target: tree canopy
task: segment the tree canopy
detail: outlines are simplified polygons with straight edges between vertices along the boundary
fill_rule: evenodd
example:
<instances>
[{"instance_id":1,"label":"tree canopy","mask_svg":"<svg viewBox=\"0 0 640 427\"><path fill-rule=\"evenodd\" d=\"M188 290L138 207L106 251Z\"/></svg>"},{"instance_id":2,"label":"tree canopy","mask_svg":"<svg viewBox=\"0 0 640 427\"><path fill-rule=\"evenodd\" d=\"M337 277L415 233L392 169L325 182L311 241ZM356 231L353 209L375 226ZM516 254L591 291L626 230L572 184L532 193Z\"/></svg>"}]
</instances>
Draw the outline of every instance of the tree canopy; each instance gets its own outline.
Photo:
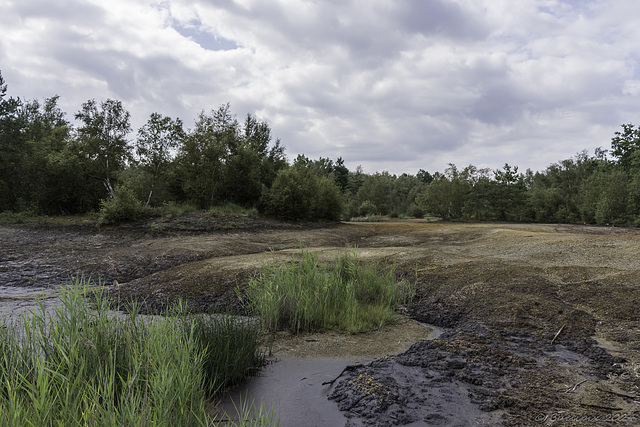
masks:
<instances>
[{"instance_id":1,"label":"tree canopy","mask_svg":"<svg viewBox=\"0 0 640 427\"><path fill-rule=\"evenodd\" d=\"M631 123L623 124L611 139L611 150L596 148L591 156L585 149L572 158L561 160L538 172L524 171L508 163L496 170L469 165L461 169L452 162L443 172L420 169L416 175L404 173L398 176L386 172L364 173L361 167L349 171L343 158L320 157L314 160L300 153L290 164L280 140L273 137L270 124L250 113L239 121L228 103L200 113L189 130L180 118L173 118L154 112L131 139L131 117L121 101L110 99L103 101L87 100L73 116L78 124L74 128L58 105L58 95L40 101L8 96L8 85L0 73L0 211L27 212L43 214L79 213L101 209L115 218L137 216L144 207L158 207L170 202L192 203L203 209L229 202L249 208L258 207L262 213L289 220L299 221L348 219L381 215L396 217L420 217L430 215L452 220L459 219L640 225L640 129Z\"/></svg>"}]
</instances>

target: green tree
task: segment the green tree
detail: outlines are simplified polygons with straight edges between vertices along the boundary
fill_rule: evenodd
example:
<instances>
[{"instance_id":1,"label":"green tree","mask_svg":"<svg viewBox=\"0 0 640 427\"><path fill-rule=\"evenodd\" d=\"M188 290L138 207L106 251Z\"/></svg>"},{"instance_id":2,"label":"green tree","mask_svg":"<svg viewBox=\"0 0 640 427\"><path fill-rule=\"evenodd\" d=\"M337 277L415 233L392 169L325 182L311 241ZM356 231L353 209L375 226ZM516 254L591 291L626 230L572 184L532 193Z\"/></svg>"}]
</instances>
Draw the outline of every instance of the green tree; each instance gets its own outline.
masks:
<instances>
[{"instance_id":1,"label":"green tree","mask_svg":"<svg viewBox=\"0 0 640 427\"><path fill-rule=\"evenodd\" d=\"M355 199L358 205L362 204L363 202L368 201L374 204L382 215L387 215L391 213L393 205L391 197L394 183L396 179L395 175L390 175L386 170L381 173L376 173L372 175L365 175L362 184L355 195Z\"/></svg>"},{"instance_id":2,"label":"green tree","mask_svg":"<svg viewBox=\"0 0 640 427\"><path fill-rule=\"evenodd\" d=\"M595 222L602 225L607 224L624 224L630 221L627 215L628 181L628 176L623 170L612 170L608 175L599 198L595 207Z\"/></svg>"},{"instance_id":3,"label":"green tree","mask_svg":"<svg viewBox=\"0 0 640 427\"><path fill-rule=\"evenodd\" d=\"M470 190L470 184L465 175L459 171L455 164L450 164L443 175L436 173L431 183L427 186L425 190L416 196L416 204L426 212L447 219L453 219L462 217L466 199Z\"/></svg>"},{"instance_id":4,"label":"green tree","mask_svg":"<svg viewBox=\"0 0 640 427\"><path fill-rule=\"evenodd\" d=\"M297 165L280 171L277 176L271 188L264 187L260 203L260 210L268 215L290 221L337 220L342 213L342 197L339 189L328 177L319 177L313 169L298 162Z\"/></svg>"},{"instance_id":5,"label":"green tree","mask_svg":"<svg viewBox=\"0 0 640 427\"><path fill-rule=\"evenodd\" d=\"M203 110L199 115L195 123L195 128L187 134L181 147L178 160L181 178L182 189L186 197L203 208L209 208L224 199L224 172L223 167L232 152L237 152L240 141L239 134L239 124L235 116L231 113L229 104L225 104L207 114Z\"/></svg>"},{"instance_id":6,"label":"green tree","mask_svg":"<svg viewBox=\"0 0 640 427\"><path fill-rule=\"evenodd\" d=\"M524 176L518 173L518 166L513 167L506 163L502 170L494 170L494 184L491 196L491 206L495 213L496 219L501 220L515 221L522 220L525 208L526 198L524 180Z\"/></svg>"},{"instance_id":7,"label":"green tree","mask_svg":"<svg viewBox=\"0 0 640 427\"><path fill-rule=\"evenodd\" d=\"M234 147L230 152L227 160L224 165L224 183L223 187L224 193L223 198L234 203L248 207L254 206L259 202L262 186L271 186L279 170L286 166L286 160L284 156L284 150L278 138L273 142L270 128L267 122L259 120L254 115L248 114L245 120L238 143Z\"/></svg>"},{"instance_id":8,"label":"green tree","mask_svg":"<svg viewBox=\"0 0 640 427\"><path fill-rule=\"evenodd\" d=\"M472 165L468 165L462 172L462 177L468 184L468 192L465 198L463 210L463 215L470 218L481 219L487 219L491 217L489 206L489 196L491 189L490 169L486 168L479 169Z\"/></svg>"},{"instance_id":9,"label":"green tree","mask_svg":"<svg viewBox=\"0 0 640 427\"><path fill-rule=\"evenodd\" d=\"M429 184L435 178L428 171L421 169L420 169L417 175L416 175L419 180L426 184Z\"/></svg>"},{"instance_id":10,"label":"green tree","mask_svg":"<svg viewBox=\"0 0 640 427\"><path fill-rule=\"evenodd\" d=\"M333 169L335 182L340 189L342 193L345 193L347 189L349 181L349 172L348 168L344 165L344 161L342 157L338 157L336 161Z\"/></svg>"},{"instance_id":11,"label":"green tree","mask_svg":"<svg viewBox=\"0 0 640 427\"><path fill-rule=\"evenodd\" d=\"M7 97L7 85L0 73L0 211L19 209L19 201L22 194L22 166L24 159L29 157L24 132L27 123L21 109L23 104L19 98Z\"/></svg>"},{"instance_id":12,"label":"green tree","mask_svg":"<svg viewBox=\"0 0 640 427\"><path fill-rule=\"evenodd\" d=\"M131 148L126 138L131 131L130 120L130 113L125 109L120 101L109 99L98 105L95 100L90 100L83 104L81 110L75 114L76 120L80 120L81 125L77 130L77 136L82 154L95 162L100 166L101 178L110 198L115 197L113 182L116 178L118 172L124 169L127 162L131 157Z\"/></svg>"},{"instance_id":13,"label":"green tree","mask_svg":"<svg viewBox=\"0 0 640 427\"><path fill-rule=\"evenodd\" d=\"M349 173L348 180L347 189L348 193L352 196L356 195L360 188L364 183L366 175L363 171L362 165L358 165L355 171Z\"/></svg>"},{"instance_id":14,"label":"green tree","mask_svg":"<svg viewBox=\"0 0 640 427\"><path fill-rule=\"evenodd\" d=\"M633 154L640 149L640 128L636 128L633 124L623 124L622 127L623 128L622 132L616 131L611 141L612 149L611 154L618 158L618 162L624 169L628 170L632 165L631 161Z\"/></svg>"},{"instance_id":15,"label":"green tree","mask_svg":"<svg viewBox=\"0 0 640 427\"><path fill-rule=\"evenodd\" d=\"M152 113L147 123L138 130L138 136L135 147L135 151L137 160L145 172L150 178L148 194L146 200L146 206L150 204L153 193L159 179L161 179L166 172L173 158L174 150L178 148L184 139L185 135L182 122L179 118L173 119L169 117L164 117L158 113Z\"/></svg>"},{"instance_id":16,"label":"green tree","mask_svg":"<svg viewBox=\"0 0 640 427\"><path fill-rule=\"evenodd\" d=\"M75 213L85 211L95 207L101 193L84 175L90 166L88 161L81 159L72 147L73 141L71 137L72 127L65 117L65 113L58 107L58 95L45 100L41 105L36 99L25 104L27 119L26 137L31 153L29 160L25 162L23 168L25 177L28 181L29 195L33 205L37 205L39 211L43 213Z\"/></svg>"},{"instance_id":17,"label":"green tree","mask_svg":"<svg viewBox=\"0 0 640 427\"><path fill-rule=\"evenodd\" d=\"M404 173L395 179L391 184L391 191L390 195L391 203L391 215L404 215L415 216L416 212L420 217L420 213L415 208L415 197L427 186L415 176Z\"/></svg>"}]
</instances>

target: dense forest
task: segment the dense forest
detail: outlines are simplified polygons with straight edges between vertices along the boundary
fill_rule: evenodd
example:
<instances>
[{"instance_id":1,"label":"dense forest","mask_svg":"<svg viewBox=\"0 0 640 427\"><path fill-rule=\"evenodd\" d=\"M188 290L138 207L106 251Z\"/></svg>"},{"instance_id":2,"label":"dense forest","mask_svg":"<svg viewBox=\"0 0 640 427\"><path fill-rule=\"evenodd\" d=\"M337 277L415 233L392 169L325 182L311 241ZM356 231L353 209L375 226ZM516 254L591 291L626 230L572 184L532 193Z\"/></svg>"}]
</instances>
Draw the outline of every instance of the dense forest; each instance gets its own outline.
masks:
<instances>
[{"instance_id":1,"label":"dense forest","mask_svg":"<svg viewBox=\"0 0 640 427\"><path fill-rule=\"evenodd\" d=\"M118 100L86 101L74 115L77 125L73 125L58 106L58 96L39 101L8 97L6 84L0 73L0 212L58 215L101 211L111 213L106 223L135 218L156 212L169 203L187 203L205 209L229 203L248 208L257 208L262 214L294 221L331 220L356 218L436 216L448 219L459 219L640 225L640 130L627 123L612 137L610 150L596 149L592 157L584 150L572 158L560 161L539 172L520 172L517 166L506 164L500 170L480 169L472 165L461 169L451 163L443 173L420 170L417 175L365 174L360 167L349 171L342 158L312 160L301 154L289 163L280 140L274 139L269 124L249 114L240 122L228 104L200 113L191 128L186 128L181 120L153 113L145 124L132 135L129 113Z\"/></svg>"}]
</instances>

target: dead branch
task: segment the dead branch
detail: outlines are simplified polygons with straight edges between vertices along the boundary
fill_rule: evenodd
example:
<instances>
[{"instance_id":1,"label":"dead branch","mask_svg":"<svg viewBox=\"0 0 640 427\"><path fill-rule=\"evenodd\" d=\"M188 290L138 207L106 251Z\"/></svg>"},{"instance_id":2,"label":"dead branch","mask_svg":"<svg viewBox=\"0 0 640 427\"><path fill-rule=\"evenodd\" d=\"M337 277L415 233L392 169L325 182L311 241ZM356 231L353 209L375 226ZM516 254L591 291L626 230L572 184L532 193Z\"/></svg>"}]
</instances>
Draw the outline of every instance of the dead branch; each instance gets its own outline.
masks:
<instances>
[{"instance_id":1,"label":"dead branch","mask_svg":"<svg viewBox=\"0 0 640 427\"><path fill-rule=\"evenodd\" d=\"M577 387L584 383L588 381L587 379L584 380L579 382L572 387L567 387L566 390L564 389L557 390L560 391L565 390L565 393L567 393L571 391L575 391Z\"/></svg>"},{"instance_id":2,"label":"dead branch","mask_svg":"<svg viewBox=\"0 0 640 427\"><path fill-rule=\"evenodd\" d=\"M565 328L566 324L563 324L561 328L559 330L555 335L551 342L552 345L563 330Z\"/></svg>"},{"instance_id":3,"label":"dead branch","mask_svg":"<svg viewBox=\"0 0 640 427\"><path fill-rule=\"evenodd\" d=\"M350 372L362 367L366 366L362 364L357 364L355 365L350 365L346 366L343 370L337 377L330 381L323 382L322 385L332 384L336 381L346 372Z\"/></svg>"}]
</instances>

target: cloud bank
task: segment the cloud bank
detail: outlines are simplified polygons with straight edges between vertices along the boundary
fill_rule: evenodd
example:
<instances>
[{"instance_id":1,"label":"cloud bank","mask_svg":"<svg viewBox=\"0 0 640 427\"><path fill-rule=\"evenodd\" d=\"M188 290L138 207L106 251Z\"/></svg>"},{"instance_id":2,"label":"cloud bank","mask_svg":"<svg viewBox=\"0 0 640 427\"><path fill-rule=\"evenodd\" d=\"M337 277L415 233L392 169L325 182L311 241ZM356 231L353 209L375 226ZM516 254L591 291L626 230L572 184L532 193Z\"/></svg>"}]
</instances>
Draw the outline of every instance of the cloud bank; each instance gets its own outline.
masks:
<instances>
[{"instance_id":1,"label":"cloud bank","mask_svg":"<svg viewBox=\"0 0 640 427\"><path fill-rule=\"evenodd\" d=\"M361 164L366 172L416 173L420 169L444 171L448 163L496 168L508 163L539 171L584 149L606 148L620 124L635 121L640 114L639 26L634 18L640 13L640 3L627 1L493 0L379 0L321 1L299 0L177 0L155 1L44 0L16 1L0 0L0 68L12 95L30 99L61 95L60 105L71 117L87 99L119 98L132 114L134 129L142 125L153 111L180 118L190 127L199 112L228 102L240 117L249 112L267 121L286 147L289 159L303 152L307 157L343 157L350 170Z\"/></svg>"}]
</instances>

